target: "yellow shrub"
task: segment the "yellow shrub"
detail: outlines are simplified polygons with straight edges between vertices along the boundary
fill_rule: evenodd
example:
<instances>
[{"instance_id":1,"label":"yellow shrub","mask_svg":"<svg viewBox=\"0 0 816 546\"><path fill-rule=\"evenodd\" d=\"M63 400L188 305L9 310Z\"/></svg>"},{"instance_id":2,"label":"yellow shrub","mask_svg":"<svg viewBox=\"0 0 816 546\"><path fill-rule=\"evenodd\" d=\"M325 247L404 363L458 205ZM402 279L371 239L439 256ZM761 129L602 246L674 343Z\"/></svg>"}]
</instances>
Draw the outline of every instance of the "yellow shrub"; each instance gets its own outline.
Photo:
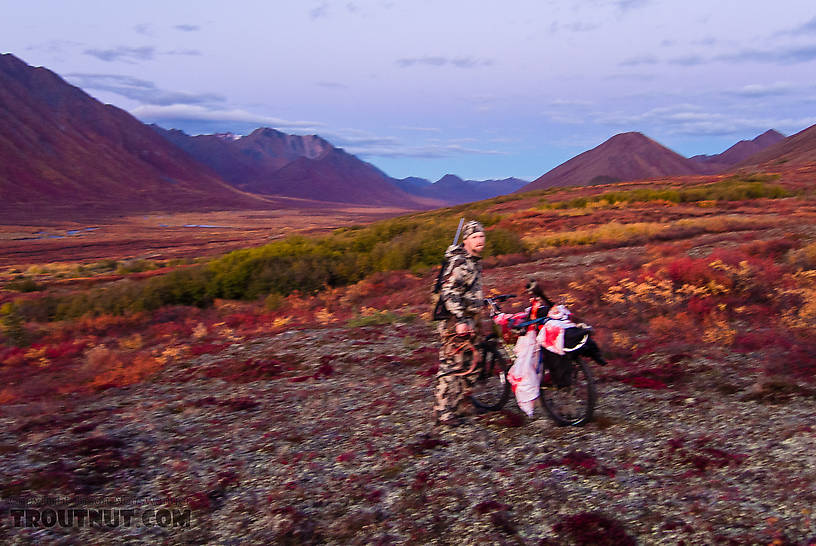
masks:
<instances>
[{"instance_id":1,"label":"yellow shrub","mask_svg":"<svg viewBox=\"0 0 816 546\"><path fill-rule=\"evenodd\" d=\"M133 351L141 349L144 345L142 336L138 332L132 336L119 340L119 344L120 348Z\"/></svg>"},{"instance_id":2,"label":"yellow shrub","mask_svg":"<svg viewBox=\"0 0 816 546\"><path fill-rule=\"evenodd\" d=\"M633 342L632 338L627 333L623 332L613 332L612 337L612 346L620 350L627 351L631 351L637 348L637 344Z\"/></svg>"},{"instance_id":3,"label":"yellow shrub","mask_svg":"<svg viewBox=\"0 0 816 546\"><path fill-rule=\"evenodd\" d=\"M333 321L334 317L332 313L324 308L322 308L315 313L315 320L321 324L326 325Z\"/></svg>"},{"instance_id":4,"label":"yellow shrub","mask_svg":"<svg viewBox=\"0 0 816 546\"><path fill-rule=\"evenodd\" d=\"M207 336L208 334L208 329L206 325L200 322L193 330L192 335L194 339L199 340Z\"/></svg>"},{"instance_id":5,"label":"yellow shrub","mask_svg":"<svg viewBox=\"0 0 816 546\"><path fill-rule=\"evenodd\" d=\"M725 319L719 317L705 320L705 329L702 337L703 341L710 344L714 344L722 346L729 346L732 344L736 334L736 330L729 325Z\"/></svg>"}]
</instances>

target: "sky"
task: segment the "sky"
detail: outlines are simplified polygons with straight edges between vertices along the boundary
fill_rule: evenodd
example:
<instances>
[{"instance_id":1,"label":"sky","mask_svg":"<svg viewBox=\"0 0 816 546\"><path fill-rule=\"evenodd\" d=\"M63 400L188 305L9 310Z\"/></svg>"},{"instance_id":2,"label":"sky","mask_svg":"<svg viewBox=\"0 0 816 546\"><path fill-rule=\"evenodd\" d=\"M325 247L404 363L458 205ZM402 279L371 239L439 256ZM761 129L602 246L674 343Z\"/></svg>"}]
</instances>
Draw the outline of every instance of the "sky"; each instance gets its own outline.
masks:
<instances>
[{"instance_id":1,"label":"sky","mask_svg":"<svg viewBox=\"0 0 816 546\"><path fill-rule=\"evenodd\" d=\"M720 153L738 141L753 138L772 127L788 136L816 123L816 3L812 0L439 0L246 0L220 1L0 0L0 52L13 54L31 65L47 67L99 100L123 108L142 121L195 134L225 132L244 135L261 126L295 134L317 134L398 178L417 176L434 181L449 173L478 180L516 177L531 180L620 132L639 131L684 156Z\"/></svg>"}]
</instances>

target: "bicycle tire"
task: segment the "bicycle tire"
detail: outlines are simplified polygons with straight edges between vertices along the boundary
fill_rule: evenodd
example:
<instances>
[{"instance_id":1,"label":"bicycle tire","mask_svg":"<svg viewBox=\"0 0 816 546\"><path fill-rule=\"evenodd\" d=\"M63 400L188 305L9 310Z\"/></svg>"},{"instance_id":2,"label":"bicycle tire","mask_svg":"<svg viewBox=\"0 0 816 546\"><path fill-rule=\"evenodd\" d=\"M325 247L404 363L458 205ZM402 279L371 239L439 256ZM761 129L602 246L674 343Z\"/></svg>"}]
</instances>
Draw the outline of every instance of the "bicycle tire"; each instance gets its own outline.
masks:
<instances>
[{"instance_id":1,"label":"bicycle tire","mask_svg":"<svg viewBox=\"0 0 816 546\"><path fill-rule=\"evenodd\" d=\"M560 361L559 365L565 368L558 370L555 365L549 369L542 380L540 396L541 405L558 426L582 426L591 420L596 406L597 396L593 375L587 363L580 356L574 355Z\"/></svg>"},{"instance_id":2,"label":"bicycle tire","mask_svg":"<svg viewBox=\"0 0 816 546\"><path fill-rule=\"evenodd\" d=\"M482 366L471 390L470 398L473 405L479 410L485 412L499 410L505 405L511 395L511 387L507 377L507 372L510 366L503 354L497 348L488 346L481 349Z\"/></svg>"}]
</instances>

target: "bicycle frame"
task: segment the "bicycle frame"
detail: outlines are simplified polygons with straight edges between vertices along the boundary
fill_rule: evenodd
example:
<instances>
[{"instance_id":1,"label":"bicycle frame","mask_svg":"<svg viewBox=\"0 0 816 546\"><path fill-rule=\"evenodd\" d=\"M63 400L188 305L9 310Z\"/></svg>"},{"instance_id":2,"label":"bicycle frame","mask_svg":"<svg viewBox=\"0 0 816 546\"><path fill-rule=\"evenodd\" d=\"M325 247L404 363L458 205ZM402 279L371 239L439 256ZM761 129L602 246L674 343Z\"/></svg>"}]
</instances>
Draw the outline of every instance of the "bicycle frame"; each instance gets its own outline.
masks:
<instances>
[{"instance_id":1,"label":"bicycle frame","mask_svg":"<svg viewBox=\"0 0 816 546\"><path fill-rule=\"evenodd\" d=\"M541 347L539 351L539 364L542 375L540 394L541 404L553 420L560 426L580 426L591 420L597 397L593 376L584 357L588 356L601 364L605 364L594 342L590 341L592 335L588 330L578 344L561 355ZM515 360L515 349L506 342L502 334L502 327L493 322L492 327L493 331L478 347L483 351L493 351L509 364ZM497 373L486 361L480 372L479 379L488 380L494 375L499 375L500 389L507 389L506 369ZM481 409L493 410L500 409L506 400L506 394L499 398L488 397L478 402L474 397L474 404ZM492 298L485 298L485 304L489 307L491 318L502 311L498 304L515 295L503 295ZM552 318L543 317L513 325L514 329L526 330L530 326L543 324ZM589 343L595 352L587 354L585 347Z\"/></svg>"}]
</instances>

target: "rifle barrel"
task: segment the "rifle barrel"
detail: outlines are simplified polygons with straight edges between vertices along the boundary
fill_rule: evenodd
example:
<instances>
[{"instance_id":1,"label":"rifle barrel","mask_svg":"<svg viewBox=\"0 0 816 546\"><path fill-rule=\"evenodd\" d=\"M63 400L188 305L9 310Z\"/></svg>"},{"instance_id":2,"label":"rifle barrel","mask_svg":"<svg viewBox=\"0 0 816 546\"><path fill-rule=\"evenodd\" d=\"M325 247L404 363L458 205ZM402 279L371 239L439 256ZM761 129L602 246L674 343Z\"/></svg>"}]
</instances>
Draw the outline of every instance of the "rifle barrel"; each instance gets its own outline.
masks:
<instances>
[{"instance_id":1,"label":"rifle barrel","mask_svg":"<svg viewBox=\"0 0 816 546\"><path fill-rule=\"evenodd\" d=\"M461 217L459 222L457 230L454 238L453 245L455 246L457 243L463 226L464 218L465 217Z\"/></svg>"}]
</instances>

